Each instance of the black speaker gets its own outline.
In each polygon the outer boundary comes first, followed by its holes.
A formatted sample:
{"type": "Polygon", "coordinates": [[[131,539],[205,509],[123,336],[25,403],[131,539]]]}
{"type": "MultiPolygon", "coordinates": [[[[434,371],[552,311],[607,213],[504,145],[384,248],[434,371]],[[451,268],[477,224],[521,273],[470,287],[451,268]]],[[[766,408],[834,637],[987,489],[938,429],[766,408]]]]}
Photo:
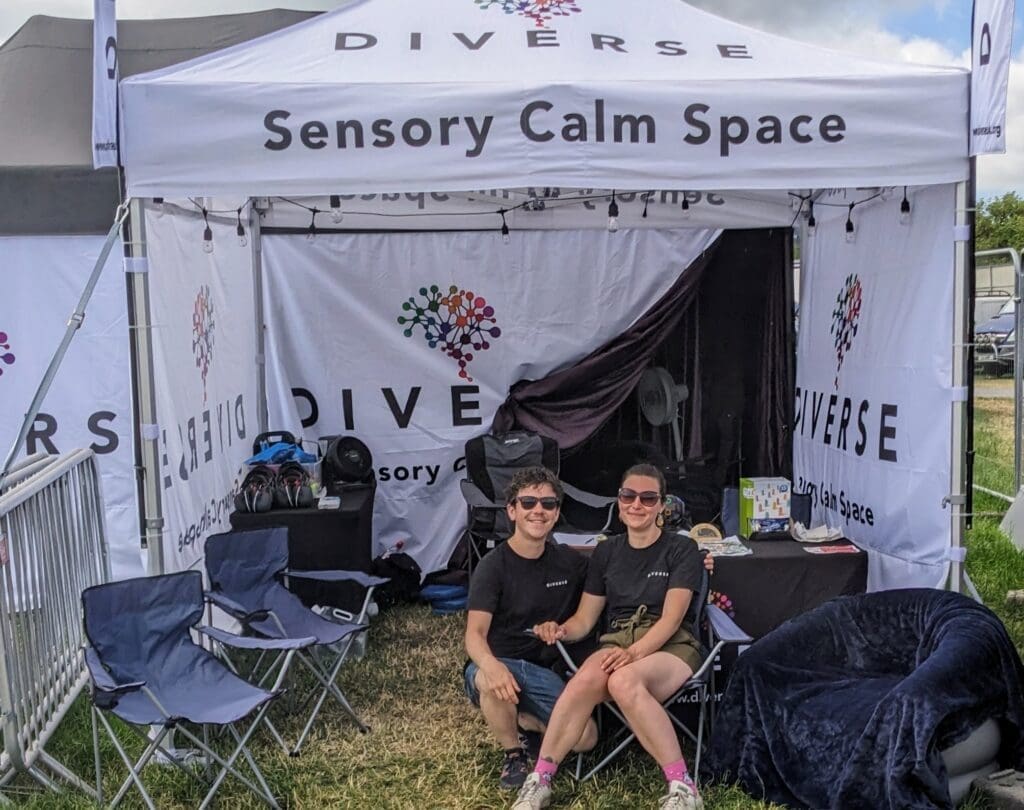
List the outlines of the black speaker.
{"type": "Polygon", "coordinates": [[[798,522],[803,524],[805,528],[810,528],[812,502],[810,493],[799,493],[795,491],[791,493],[791,517],[794,523],[798,522]]]}
{"type": "Polygon", "coordinates": [[[337,436],[330,441],[323,462],[323,475],[327,484],[350,484],[371,482],[374,478],[372,454],[366,444],[352,436],[337,436]]]}
{"type": "Polygon", "coordinates": [[[739,489],[735,487],[725,487],[722,491],[721,524],[724,536],[733,536],[740,534],[739,515],[739,489]]]}

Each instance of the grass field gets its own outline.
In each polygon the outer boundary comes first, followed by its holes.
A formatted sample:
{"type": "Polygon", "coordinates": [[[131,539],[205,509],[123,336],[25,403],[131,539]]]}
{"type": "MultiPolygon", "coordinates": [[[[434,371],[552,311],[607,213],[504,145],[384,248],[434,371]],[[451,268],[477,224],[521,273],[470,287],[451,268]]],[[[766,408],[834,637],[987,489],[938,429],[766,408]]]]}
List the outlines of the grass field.
{"type": "MultiPolygon", "coordinates": [[[[363,736],[337,711],[329,707],[300,758],[290,759],[262,736],[254,747],[268,780],[285,807],[298,808],[504,808],[510,804],[510,795],[496,789],[500,754],[488,738],[481,719],[464,698],[461,683],[463,617],[432,615],[425,606],[411,606],[390,610],[374,621],[367,657],[346,669],[343,682],[350,700],[374,730],[363,736]]],[[[998,516],[1006,505],[984,497],[977,499],[975,510],[991,514],[977,518],[968,538],[968,571],[984,600],[1007,624],[1019,650],[1024,646],[1024,609],[1005,605],[1006,591],[1024,586],[1024,557],[998,532],[998,516]]],[[[554,806],[562,808],[605,808],[654,807],[663,786],[659,771],[648,757],[638,750],[630,752],[605,774],[578,788],[568,777],[558,780],[554,806]]],[[[1005,493],[1012,489],[1012,403],[1008,400],[979,400],[975,413],[979,452],[998,460],[981,483],[1005,493]]],[[[53,743],[52,752],[81,775],[92,774],[91,743],[87,710],[81,702],[53,743]]],[[[146,772],[159,807],[188,808],[197,805],[202,793],[179,773],[152,767],[146,772]]],[[[758,810],[770,807],[733,788],[711,787],[704,792],[707,810],[758,810]]],[[[75,796],[55,797],[27,788],[19,803],[31,808],[86,808],[94,805],[75,796]]],[[[221,808],[263,806],[230,784],[222,791],[221,808]]],[[[112,748],[104,751],[107,790],[115,786],[122,774],[112,748]]],[[[284,720],[285,730],[294,737],[300,721],[294,717],[284,720]]],[[[985,806],[974,798],[965,806],[977,810],[985,806]]],[[[142,806],[133,796],[127,806],[142,806]]]]}

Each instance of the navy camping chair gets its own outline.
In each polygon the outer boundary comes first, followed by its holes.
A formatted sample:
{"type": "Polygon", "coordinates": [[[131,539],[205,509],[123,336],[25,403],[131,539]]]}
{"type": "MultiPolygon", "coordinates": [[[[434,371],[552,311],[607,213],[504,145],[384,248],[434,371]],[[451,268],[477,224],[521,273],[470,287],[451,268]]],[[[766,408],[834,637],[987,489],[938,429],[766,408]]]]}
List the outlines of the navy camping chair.
{"type": "MultiPolygon", "coordinates": [[[[705,744],[705,735],[710,735],[716,689],[715,678],[716,658],[728,644],[751,644],[754,639],[737,626],[729,616],[716,605],[709,603],[710,575],[706,568],[702,574],[700,593],[694,593],[685,618],[700,642],[705,655],[702,665],[685,683],[662,703],[674,725],[695,744],[694,778],[699,772],[701,755],[705,744]],[[685,703],[694,703],[697,709],[696,729],[692,729],[673,711],[673,707],[685,703]]],[[[582,777],[582,781],[588,780],[618,756],[636,737],[625,717],[613,701],[607,701],[602,705],[622,723],[610,742],[614,747],[582,777]]],[[[556,645],[570,672],[575,673],[579,666],[570,656],[565,646],[559,641],[556,645]]],[[[584,753],[580,753],[577,758],[576,775],[578,780],[583,769],[584,753]]],[[[682,542],[692,542],[682,538],[682,542]]]]}
{"type": "MultiPolygon", "coordinates": [[[[209,583],[208,600],[240,622],[247,633],[266,639],[313,637],[316,643],[311,649],[299,651],[296,657],[312,674],[317,682],[307,700],[320,691],[296,744],[289,749],[269,722],[271,730],[288,753],[297,757],[328,695],[332,696],[365,734],[369,729],[360,719],[337,684],[337,678],[355,639],[368,629],[365,620],[374,589],[389,580],[355,571],[310,571],[288,570],[288,535],[286,527],[272,527],[253,530],[230,532],[210,536],[205,543],[205,559],[209,583]],[[328,620],[304,605],[286,586],[286,578],[300,578],[328,582],[352,581],[366,589],[362,605],[352,621],[328,620]]],[[[280,672],[283,656],[278,655],[263,673],[263,680],[272,672],[280,672]]]]}
{"type": "Polygon", "coordinates": [[[171,729],[189,739],[209,761],[221,766],[199,807],[207,808],[227,775],[233,775],[269,807],[279,807],[246,744],[265,715],[270,702],[280,694],[280,680],[269,690],[255,686],[237,676],[218,658],[194,642],[190,631],[193,627],[222,644],[238,647],[279,650],[288,660],[299,649],[314,643],[312,638],[270,641],[243,638],[214,628],[197,626],[204,612],[201,572],[191,571],[167,575],[133,579],[87,588],[82,594],[86,641],[85,658],[91,682],[93,732],[98,799],[102,805],[102,773],[96,722],[101,723],[129,773],[109,806],[116,807],[134,783],[149,809],[155,806],[142,781],[142,770],[156,753],[194,778],[201,778],[163,744],[171,729]],[[134,762],[122,746],[106,715],[111,713],[129,725],[145,741],[145,750],[134,762]],[[227,727],[236,746],[224,759],[207,744],[206,726],[227,727]],[[247,761],[255,783],[235,767],[240,755],[247,761]],[[186,723],[204,726],[202,739],[186,727],[186,723]],[[235,724],[254,715],[247,729],[240,733],[235,724]]]}

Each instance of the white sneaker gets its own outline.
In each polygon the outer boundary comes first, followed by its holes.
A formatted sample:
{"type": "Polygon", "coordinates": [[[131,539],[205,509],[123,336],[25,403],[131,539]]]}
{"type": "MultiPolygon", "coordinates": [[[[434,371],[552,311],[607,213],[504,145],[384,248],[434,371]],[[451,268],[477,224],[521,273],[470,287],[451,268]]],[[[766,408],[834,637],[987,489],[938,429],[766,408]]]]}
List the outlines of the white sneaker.
{"type": "Polygon", "coordinates": [[[673,780],[669,784],[668,793],[659,800],[659,810],[703,810],[704,806],[703,801],[695,789],[685,782],[673,780]]]}
{"type": "Polygon", "coordinates": [[[519,792],[515,801],[512,806],[512,810],[542,810],[550,805],[552,793],[550,786],[543,781],[538,773],[534,772],[529,775],[519,792]]]}

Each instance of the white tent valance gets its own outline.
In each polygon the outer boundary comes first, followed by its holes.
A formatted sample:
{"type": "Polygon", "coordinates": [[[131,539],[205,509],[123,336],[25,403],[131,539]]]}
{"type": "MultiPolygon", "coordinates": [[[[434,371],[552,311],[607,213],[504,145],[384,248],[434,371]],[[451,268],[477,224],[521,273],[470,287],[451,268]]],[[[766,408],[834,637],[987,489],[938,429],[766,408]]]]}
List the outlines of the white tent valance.
{"type": "Polygon", "coordinates": [[[873,61],[786,40],[718,18],[676,0],[650,0],[626,13],[612,0],[581,0],[536,4],[442,0],[415,4],[399,0],[358,0],[327,14],[248,43],[157,72],[132,77],[122,82],[122,152],[131,196],[232,194],[291,195],[334,193],[445,191],[537,185],[598,188],[771,189],[933,184],[963,180],[968,174],[966,132],[968,73],[962,70],[873,61]]]}

